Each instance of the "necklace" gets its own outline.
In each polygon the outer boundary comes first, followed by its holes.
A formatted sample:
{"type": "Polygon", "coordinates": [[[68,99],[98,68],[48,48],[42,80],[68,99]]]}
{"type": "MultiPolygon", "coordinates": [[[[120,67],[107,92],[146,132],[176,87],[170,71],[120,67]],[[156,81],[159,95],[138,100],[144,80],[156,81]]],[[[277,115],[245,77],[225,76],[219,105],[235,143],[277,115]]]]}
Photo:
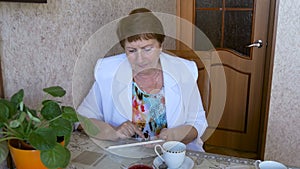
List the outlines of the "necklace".
{"type": "Polygon", "coordinates": [[[153,71],[145,73],[140,73],[134,76],[133,81],[134,79],[135,83],[139,86],[139,88],[147,93],[153,94],[158,93],[161,89],[163,85],[163,80],[162,71],[160,70],[154,69],[153,71]]]}

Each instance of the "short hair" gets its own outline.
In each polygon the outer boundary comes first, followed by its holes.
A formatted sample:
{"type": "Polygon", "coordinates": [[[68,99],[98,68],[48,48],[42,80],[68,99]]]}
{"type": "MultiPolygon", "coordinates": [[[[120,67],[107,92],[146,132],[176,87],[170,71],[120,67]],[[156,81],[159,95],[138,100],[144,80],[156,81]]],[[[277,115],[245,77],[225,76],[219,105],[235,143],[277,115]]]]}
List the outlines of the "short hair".
{"type": "Polygon", "coordinates": [[[139,8],[132,10],[129,14],[129,15],[122,19],[120,21],[117,28],[117,33],[120,43],[120,44],[124,49],[125,43],[125,41],[131,42],[144,39],[144,40],[155,39],[160,43],[160,46],[163,42],[165,37],[164,32],[164,30],[162,24],[158,18],[153,14],[151,10],[144,8],[139,8]]]}

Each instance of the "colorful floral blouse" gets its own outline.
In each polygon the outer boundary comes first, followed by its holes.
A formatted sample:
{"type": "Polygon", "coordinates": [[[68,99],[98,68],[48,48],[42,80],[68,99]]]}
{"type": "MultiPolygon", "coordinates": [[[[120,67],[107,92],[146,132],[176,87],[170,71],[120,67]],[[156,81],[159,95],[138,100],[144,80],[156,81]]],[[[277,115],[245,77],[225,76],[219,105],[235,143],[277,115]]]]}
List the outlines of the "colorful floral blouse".
{"type": "Polygon", "coordinates": [[[167,128],[166,111],[165,105],[164,88],[161,89],[159,93],[155,94],[149,94],[141,90],[135,82],[133,82],[132,87],[132,106],[133,114],[132,119],[133,123],[137,124],[140,129],[141,129],[145,136],[145,137],[150,139],[158,135],[163,128],[167,128]]]}

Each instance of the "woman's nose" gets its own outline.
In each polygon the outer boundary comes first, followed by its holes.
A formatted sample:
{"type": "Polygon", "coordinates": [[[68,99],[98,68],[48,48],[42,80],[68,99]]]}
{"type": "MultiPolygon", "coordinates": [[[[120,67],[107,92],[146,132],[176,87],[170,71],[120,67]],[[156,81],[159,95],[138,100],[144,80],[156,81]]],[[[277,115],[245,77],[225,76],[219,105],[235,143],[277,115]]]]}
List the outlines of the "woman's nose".
{"type": "Polygon", "coordinates": [[[141,63],[145,60],[143,59],[144,55],[143,52],[140,50],[137,52],[136,61],[139,63],[141,63]]]}

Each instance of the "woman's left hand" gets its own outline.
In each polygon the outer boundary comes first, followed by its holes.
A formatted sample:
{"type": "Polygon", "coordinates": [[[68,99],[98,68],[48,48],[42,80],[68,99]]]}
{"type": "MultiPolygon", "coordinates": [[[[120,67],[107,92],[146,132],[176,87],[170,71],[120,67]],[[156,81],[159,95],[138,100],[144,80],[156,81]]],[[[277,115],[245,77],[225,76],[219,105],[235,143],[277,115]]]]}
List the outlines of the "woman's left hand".
{"type": "Polygon", "coordinates": [[[169,128],[163,128],[158,136],[158,138],[164,140],[168,141],[172,140],[176,140],[176,138],[173,130],[175,129],[169,128]]]}
{"type": "Polygon", "coordinates": [[[180,141],[186,144],[191,142],[192,141],[196,138],[197,138],[197,134],[198,134],[196,129],[192,126],[188,125],[183,125],[173,128],[166,128],[162,129],[159,135],[158,136],[159,139],[162,139],[168,141],[180,141]]]}

